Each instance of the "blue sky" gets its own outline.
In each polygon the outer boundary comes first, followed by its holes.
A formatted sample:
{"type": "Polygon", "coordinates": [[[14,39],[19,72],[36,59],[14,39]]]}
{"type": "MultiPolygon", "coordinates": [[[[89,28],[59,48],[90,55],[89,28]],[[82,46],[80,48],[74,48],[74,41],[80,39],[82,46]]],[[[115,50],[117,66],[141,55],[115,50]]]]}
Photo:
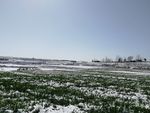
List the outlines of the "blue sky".
{"type": "Polygon", "coordinates": [[[141,54],[142,56],[150,58],[150,16],[150,0],[0,0],[0,56],[10,56],[33,57],[41,58],[60,59],[90,60],[94,58],[99,59],[107,56],[113,58],[115,58],[117,55],[124,56],[141,54]]]}

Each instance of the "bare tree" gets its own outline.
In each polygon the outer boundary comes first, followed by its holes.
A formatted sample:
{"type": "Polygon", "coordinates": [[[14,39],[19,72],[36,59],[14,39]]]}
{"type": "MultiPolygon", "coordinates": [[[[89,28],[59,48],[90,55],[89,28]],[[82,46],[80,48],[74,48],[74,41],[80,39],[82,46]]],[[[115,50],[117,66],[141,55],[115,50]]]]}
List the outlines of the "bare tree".
{"type": "Polygon", "coordinates": [[[118,62],[123,62],[123,59],[120,57],[118,60],[118,62]]]}
{"type": "Polygon", "coordinates": [[[118,62],[118,60],[120,57],[120,56],[116,56],[116,60],[115,58],[116,62],[118,62]]]}
{"type": "Polygon", "coordinates": [[[112,62],[112,59],[107,57],[106,57],[102,60],[107,63],[112,62]]]}
{"type": "Polygon", "coordinates": [[[116,61],[119,62],[123,62],[123,58],[119,56],[116,56],[116,61]]]}
{"type": "Polygon", "coordinates": [[[125,58],[124,57],[123,62],[126,62],[128,60],[125,58]]]}
{"type": "Polygon", "coordinates": [[[128,56],[127,61],[129,61],[129,62],[133,61],[134,56],[133,58],[133,56],[128,56]]]}
{"type": "Polygon", "coordinates": [[[142,57],[139,55],[137,55],[135,60],[139,62],[142,62],[142,57]]]}

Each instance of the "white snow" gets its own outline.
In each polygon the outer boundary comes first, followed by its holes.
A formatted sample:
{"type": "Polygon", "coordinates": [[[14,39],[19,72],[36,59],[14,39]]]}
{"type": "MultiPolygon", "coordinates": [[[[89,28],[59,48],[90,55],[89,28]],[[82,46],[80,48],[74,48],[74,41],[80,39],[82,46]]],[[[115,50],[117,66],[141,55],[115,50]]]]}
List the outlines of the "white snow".
{"type": "Polygon", "coordinates": [[[93,66],[89,66],[75,65],[51,65],[51,67],[49,68],[45,67],[45,68],[43,67],[39,67],[39,69],[47,71],[56,70],[61,70],[64,71],[62,70],[67,71],[74,71],[78,69],[88,69],[101,68],[99,67],[93,66]]]}
{"type": "Polygon", "coordinates": [[[74,68],[87,69],[99,68],[100,67],[94,66],[89,66],[77,65],[53,65],[59,67],[74,68]]]}
{"type": "Polygon", "coordinates": [[[14,64],[0,64],[0,66],[13,67],[36,67],[36,65],[26,65],[14,64]]]}
{"type": "Polygon", "coordinates": [[[19,68],[15,68],[5,67],[0,67],[0,71],[8,72],[11,71],[15,71],[19,68]]]}
{"type": "Polygon", "coordinates": [[[55,70],[62,71],[74,71],[74,69],[61,68],[39,68],[40,70],[47,71],[51,71],[55,70]]]}
{"type": "Polygon", "coordinates": [[[125,71],[111,71],[109,72],[122,73],[130,74],[141,75],[150,75],[150,72],[137,72],[125,71]]]}
{"type": "Polygon", "coordinates": [[[39,113],[73,113],[71,112],[78,113],[83,113],[83,111],[82,111],[77,107],[73,105],[65,106],[55,105],[55,107],[53,106],[47,107],[49,108],[44,108],[43,106],[39,105],[35,105],[34,108],[34,110],[28,113],[33,113],[34,111],[39,110],[39,113]]]}
{"type": "Polygon", "coordinates": [[[11,110],[6,110],[7,113],[13,113],[13,111],[11,110]]]}

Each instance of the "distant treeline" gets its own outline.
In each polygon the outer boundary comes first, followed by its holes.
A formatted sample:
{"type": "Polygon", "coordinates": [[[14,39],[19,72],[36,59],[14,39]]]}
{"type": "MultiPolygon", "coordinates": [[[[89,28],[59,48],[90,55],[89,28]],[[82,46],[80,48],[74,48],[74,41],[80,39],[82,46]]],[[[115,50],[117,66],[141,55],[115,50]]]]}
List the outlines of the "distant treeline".
{"type": "Polygon", "coordinates": [[[98,63],[99,62],[116,62],[120,63],[129,62],[147,62],[148,61],[147,58],[143,57],[142,57],[139,55],[135,56],[137,57],[131,56],[126,57],[116,56],[116,58],[117,59],[113,60],[110,58],[106,57],[101,60],[97,60],[97,59],[92,60],[92,62],[98,63]]]}

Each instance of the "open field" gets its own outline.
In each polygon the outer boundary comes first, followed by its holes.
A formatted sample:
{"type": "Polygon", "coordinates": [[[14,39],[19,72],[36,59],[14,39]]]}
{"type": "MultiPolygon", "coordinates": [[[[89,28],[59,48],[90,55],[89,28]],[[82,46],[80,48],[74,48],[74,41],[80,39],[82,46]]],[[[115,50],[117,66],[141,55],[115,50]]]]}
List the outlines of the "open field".
{"type": "Polygon", "coordinates": [[[37,74],[22,74],[20,73],[16,74],[12,72],[0,72],[0,113],[150,113],[150,75],[142,73],[142,74],[126,72],[124,71],[111,71],[96,69],[84,69],[86,70],[74,71],[59,71],[58,73],[44,74],[43,75],[37,74]]]}

